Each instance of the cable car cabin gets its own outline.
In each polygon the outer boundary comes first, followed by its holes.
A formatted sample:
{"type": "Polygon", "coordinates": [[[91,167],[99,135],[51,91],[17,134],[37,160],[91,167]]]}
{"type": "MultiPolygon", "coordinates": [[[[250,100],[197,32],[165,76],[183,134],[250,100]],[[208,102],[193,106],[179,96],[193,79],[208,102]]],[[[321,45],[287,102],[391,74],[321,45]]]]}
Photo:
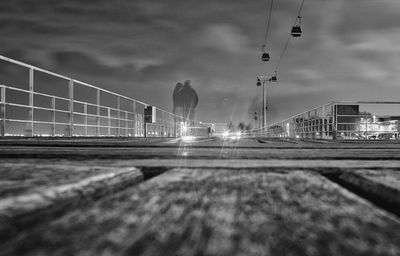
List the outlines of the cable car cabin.
{"type": "Polygon", "coordinates": [[[257,80],[257,84],[256,82],[257,87],[259,87],[263,84],[261,84],[261,81],[258,77],[257,80]]]}
{"type": "Polygon", "coordinates": [[[293,28],[292,26],[291,35],[294,37],[300,37],[302,33],[301,27],[299,26],[294,26],[293,28]]]}
{"type": "Polygon", "coordinates": [[[270,59],[270,55],[268,53],[264,52],[262,55],[262,60],[265,61],[269,61],[270,59]]]}
{"type": "Polygon", "coordinates": [[[275,75],[271,77],[270,81],[273,82],[277,82],[277,77],[275,75]]]}

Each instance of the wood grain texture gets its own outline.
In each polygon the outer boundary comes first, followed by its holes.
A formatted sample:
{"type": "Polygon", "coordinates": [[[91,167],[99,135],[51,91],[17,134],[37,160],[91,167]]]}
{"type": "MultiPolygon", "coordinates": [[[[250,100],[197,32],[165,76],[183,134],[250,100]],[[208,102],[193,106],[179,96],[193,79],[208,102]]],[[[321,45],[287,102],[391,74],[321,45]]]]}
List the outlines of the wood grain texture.
{"type": "Polygon", "coordinates": [[[8,160],[0,162],[0,199],[13,196],[18,196],[22,194],[40,193],[48,188],[63,185],[75,183],[87,178],[104,174],[108,174],[118,170],[110,168],[105,168],[95,164],[81,165],[78,163],[69,161],[62,164],[58,158],[50,162],[37,159],[33,161],[27,161],[19,159],[21,160],[11,161],[8,160]]]}
{"type": "Polygon", "coordinates": [[[400,170],[396,169],[390,170],[354,170],[342,173],[339,178],[345,182],[350,185],[360,193],[374,201],[377,204],[386,208],[390,209],[391,211],[400,215],[400,170]]]}
{"type": "Polygon", "coordinates": [[[45,229],[22,234],[15,240],[0,248],[2,253],[24,255],[311,255],[400,255],[400,224],[399,220],[376,208],[371,204],[315,173],[300,171],[281,172],[271,171],[233,170],[175,169],[152,179],[138,186],[102,200],[89,207],[81,207],[56,220],[49,223],[45,229]]]}
{"type": "MultiPolygon", "coordinates": [[[[46,184],[27,192],[22,192],[17,195],[10,196],[0,199],[0,241],[5,241],[10,239],[21,230],[29,228],[37,224],[49,221],[71,209],[75,208],[81,205],[85,202],[95,200],[106,195],[120,190],[132,185],[139,183],[143,180],[143,175],[137,168],[110,168],[98,167],[92,169],[103,169],[103,173],[99,172],[88,177],[84,175],[74,175],[83,178],[73,182],[65,184],[54,185],[54,181],[46,184]]],[[[64,166],[64,171],[69,169],[64,166]]]]}

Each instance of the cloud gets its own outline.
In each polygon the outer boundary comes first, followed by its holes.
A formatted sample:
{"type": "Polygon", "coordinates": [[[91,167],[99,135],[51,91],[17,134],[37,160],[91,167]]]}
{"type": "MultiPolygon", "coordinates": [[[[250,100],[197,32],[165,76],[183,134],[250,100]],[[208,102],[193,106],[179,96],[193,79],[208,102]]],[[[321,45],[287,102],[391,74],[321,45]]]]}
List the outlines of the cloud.
{"type": "Polygon", "coordinates": [[[200,34],[196,44],[200,47],[207,47],[214,48],[219,50],[228,51],[236,53],[242,52],[246,50],[248,46],[248,38],[242,33],[241,33],[239,29],[234,27],[230,25],[222,24],[215,24],[205,27],[200,34]]]}
{"type": "MultiPolygon", "coordinates": [[[[170,1],[154,0],[116,1],[100,0],[82,1],[78,0],[62,1],[45,0],[37,1],[14,0],[0,2],[0,43],[2,47],[2,54],[94,84],[108,90],[114,91],[170,110],[172,106],[170,95],[176,82],[191,79],[200,99],[197,115],[205,121],[224,120],[232,116],[242,119],[248,116],[248,107],[257,93],[255,77],[259,75],[267,75],[273,72],[296,15],[300,2],[275,1],[268,43],[271,59],[269,63],[260,61],[260,48],[263,43],[267,9],[265,1],[203,0],[170,1]]],[[[369,1],[361,0],[348,1],[306,0],[302,15],[303,37],[292,39],[278,71],[278,83],[270,90],[271,118],[289,116],[298,110],[322,104],[328,101],[345,98],[356,99],[368,98],[385,99],[395,98],[398,93],[397,85],[400,81],[399,49],[398,45],[400,18],[398,14],[400,0],[369,1]]]]}

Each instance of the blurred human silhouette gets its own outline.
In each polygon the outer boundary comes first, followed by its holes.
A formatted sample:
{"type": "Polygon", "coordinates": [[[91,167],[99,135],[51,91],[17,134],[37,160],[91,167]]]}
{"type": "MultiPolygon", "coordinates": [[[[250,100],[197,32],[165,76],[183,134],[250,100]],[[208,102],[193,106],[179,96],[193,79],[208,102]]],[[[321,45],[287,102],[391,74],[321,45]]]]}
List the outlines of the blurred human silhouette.
{"type": "Polygon", "coordinates": [[[197,94],[195,90],[191,86],[191,80],[187,80],[183,83],[177,83],[174,89],[173,94],[173,113],[179,116],[190,119],[192,121],[194,121],[195,115],[195,108],[197,107],[199,99],[197,94]]]}

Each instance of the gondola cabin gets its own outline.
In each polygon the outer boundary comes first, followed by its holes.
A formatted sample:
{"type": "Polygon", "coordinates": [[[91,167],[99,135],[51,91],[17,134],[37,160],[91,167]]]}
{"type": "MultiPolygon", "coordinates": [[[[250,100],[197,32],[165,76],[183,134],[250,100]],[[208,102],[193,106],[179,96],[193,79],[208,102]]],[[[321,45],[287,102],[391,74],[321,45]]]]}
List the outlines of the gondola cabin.
{"type": "Polygon", "coordinates": [[[265,61],[269,61],[270,60],[270,56],[269,53],[264,52],[262,55],[262,60],[265,61]]]}
{"type": "Polygon", "coordinates": [[[294,37],[300,37],[302,33],[301,27],[299,26],[293,26],[291,31],[291,35],[294,37]]]}

